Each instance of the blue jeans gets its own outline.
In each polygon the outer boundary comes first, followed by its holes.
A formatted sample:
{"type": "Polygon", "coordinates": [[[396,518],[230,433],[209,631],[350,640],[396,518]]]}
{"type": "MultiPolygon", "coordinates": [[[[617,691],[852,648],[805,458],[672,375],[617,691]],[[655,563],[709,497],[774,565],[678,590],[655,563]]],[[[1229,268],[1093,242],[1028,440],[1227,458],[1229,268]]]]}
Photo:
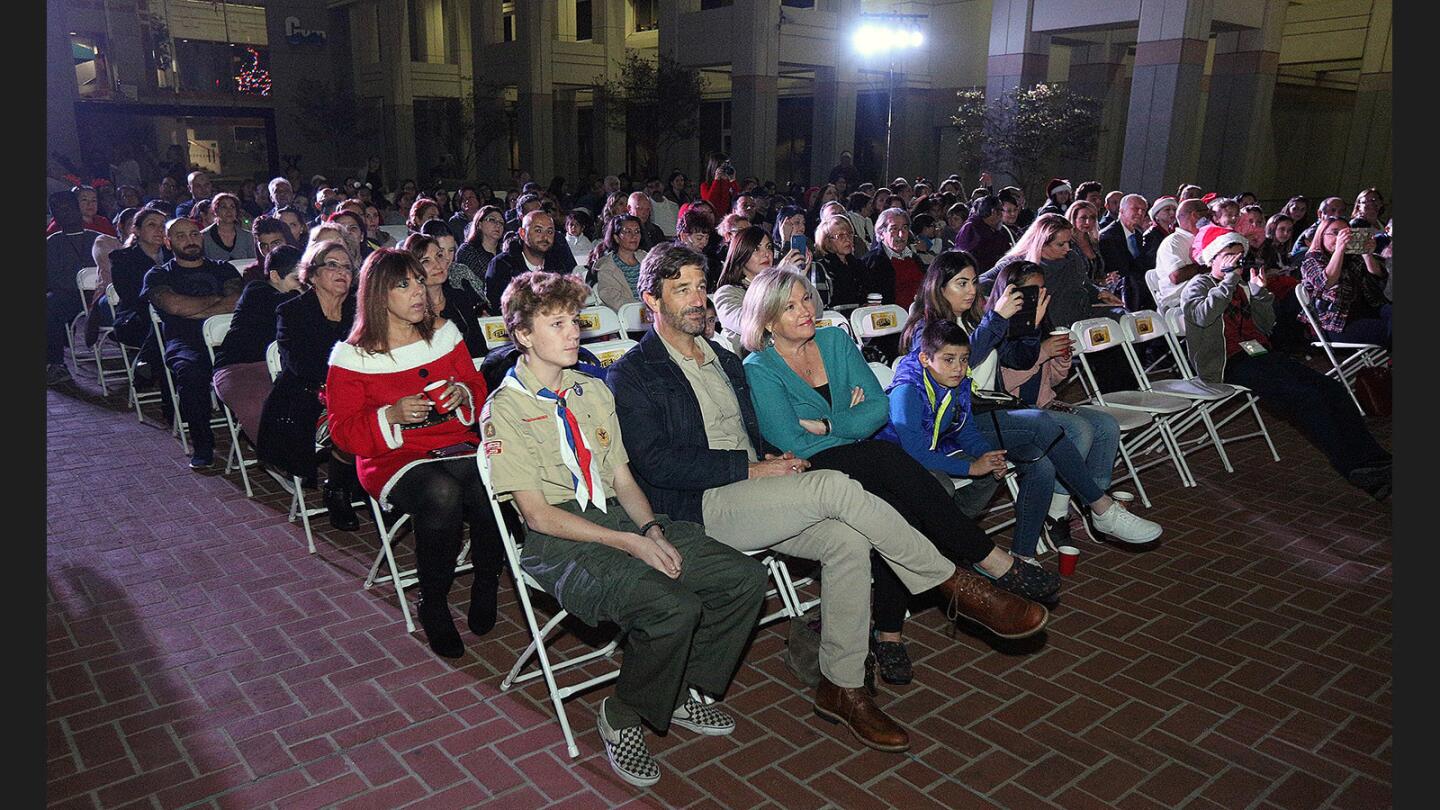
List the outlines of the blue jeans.
{"type": "MultiPolygon", "coordinates": [[[[1085,462],[1096,485],[1102,490],[1109,489],[1119,446],[1120,430],[1117,421],[1111,415],[1099,410],[1081,406],[1073,414],[1054,410],[1045,410],[1061,426],[1069,440],[1085,458],[1085,462]]],[[[1058,494],[1064,494],[1066,489],[1057,483],[1054,491],[1058,494]]]]}
{"type": "Polygon", "coordinates": [[[1097,501],[1106,494],[1095,482],[1084,457],[1067,437],[1060,423],[1052,418],[1053,412],[1039,409],[1000,410],[971,415],[978,429],[992,447],[1007,449],[1007,459],[1016,464],[1019,478],[1019,490],[1016,506],[1016,524],[1011,550],[1015,553],[1033,557],[1057,481],[1087,504],[1097,501]]]}

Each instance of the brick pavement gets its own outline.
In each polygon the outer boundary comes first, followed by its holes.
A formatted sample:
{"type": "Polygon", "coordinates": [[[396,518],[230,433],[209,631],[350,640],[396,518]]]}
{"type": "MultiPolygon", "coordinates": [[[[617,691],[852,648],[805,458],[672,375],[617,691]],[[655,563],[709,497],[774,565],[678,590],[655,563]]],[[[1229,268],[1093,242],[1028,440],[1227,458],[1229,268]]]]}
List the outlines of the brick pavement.
{"type": "MultiPolygon", "coordinates": [[[[917,677],[906,687],[883,687],[881,702],[913,735],[906,756],[871,752],[810,713],[810,696],[782,664],[783,623],[759,631],[726,700],[740,721],[732,738],[648,735],[665,774],[653,790],[635,790],[612,776],[594,730],[594,709],[608,686],[569,703],[582,756],[572,762],[539,684],[501,694],[498,683],[527,639],[509,584],[502,586],[500,625],[482,642],[461,630],[469,649],[457,668],[431,655],[419,635],[406,635],[392,591],[359,587],[377,546],[370,521],[351,534],[316,521],[318,554],[306,554],[301,529],[285,520],[286,495],[257,477],[257,500],[246,499],[237,475],[192,473],[171,437],[90,390],[69,385],[48,391],[47,783],[49,804],[63,808],[174,807],[781,807],[791,810],[827,807],[1288,808],[1389,806],[1391,799],[1391,514],[1333,476],[1322,456],[1276,418],[1269,421],[1283,460],[1275,464],[1255,441],[1231,447],[1237,473],[1226,476],[1212,451],[1193,457],[1199,487],[1182,489],[1172,468],[1156,467],[1144,475],[1166,534],[1160,547],[1142,553],[1082,542],[1083,557],[1045,634],[1023,642],[995,643],[963,626],[952,635],[938,610],[919,612],[907,626],[917,677]]],[[[451,593],[457,612],[467,604],[468,576],[451,593]]],[[[1387,444],[1389,420],[1371,420],[1387,444]]]]}

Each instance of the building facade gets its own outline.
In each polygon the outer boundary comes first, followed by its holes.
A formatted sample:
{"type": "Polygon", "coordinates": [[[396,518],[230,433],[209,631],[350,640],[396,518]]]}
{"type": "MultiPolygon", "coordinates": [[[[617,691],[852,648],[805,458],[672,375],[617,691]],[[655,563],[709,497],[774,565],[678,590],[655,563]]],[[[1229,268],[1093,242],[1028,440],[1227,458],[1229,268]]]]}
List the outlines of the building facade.
{"type": "Polygon", "coordinates": [[[1058,81],[1101,101],[1102,122],[1095,154],[1067,160],[1058,172],[1156,196],[1189,179],[1228,193],[1251,189],[1267,200],[1291,193],[1321,194],[1373,185],[1390,190],[1391,0],[484,0],[48,0],[52,147],[96,165],[114,132],[138,129],[156,156],[206,165],[207,148],[222,157],[219,174],[269,172],[299,157],[301,171],[361,172],[369,156],[379,157],[391,186],[405,179],[483,179],[504,185],[521,169],[542,184],[559,175],[575,185],[585,174],[679,168],[695,180],[708,150],[728,151],[742,175],[812,184],[824,178],[842,150],[852,151],[862,175],[879,178],[888,155],[891,176],[945,176],[957,166],[956,92],[981,87],[991,97],[1019,85],[1058,81]],[[698,136],[649,161],[599,106],[595,85],[613,77],[630,50],[652,58],[661,53],[701,71],[707,83],[698,136]],[[868,14],[910,14],[924,33],[924,47],[894,55],[856,53],[849,36],[868,14]],[[273,79],[265,96],[237,80],[261,64],[273,79]]]}

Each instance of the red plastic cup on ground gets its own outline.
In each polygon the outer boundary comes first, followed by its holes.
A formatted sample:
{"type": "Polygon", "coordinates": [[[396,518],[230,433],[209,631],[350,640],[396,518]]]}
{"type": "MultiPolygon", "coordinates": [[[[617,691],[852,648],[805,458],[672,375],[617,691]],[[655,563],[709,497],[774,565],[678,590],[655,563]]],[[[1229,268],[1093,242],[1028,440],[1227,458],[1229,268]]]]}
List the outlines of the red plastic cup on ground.
{"type": "Polygon", "coordinates": [[[445,413],[449,410],[442,405],[445,390],[452,384],[452,380],[446,379],[433,382],[423,388],[423,394],[434,404],[436,412],[441,414],[445,413]]]}
{"type": "Polygon", "coordinates": [[[1069,576],[1074,573],[1078,559],[1079,553],[1078,548],[1066,545],[1057,547],[1057,552],[1059,556],[1059,573],[1063,576],[1069,576]]]}

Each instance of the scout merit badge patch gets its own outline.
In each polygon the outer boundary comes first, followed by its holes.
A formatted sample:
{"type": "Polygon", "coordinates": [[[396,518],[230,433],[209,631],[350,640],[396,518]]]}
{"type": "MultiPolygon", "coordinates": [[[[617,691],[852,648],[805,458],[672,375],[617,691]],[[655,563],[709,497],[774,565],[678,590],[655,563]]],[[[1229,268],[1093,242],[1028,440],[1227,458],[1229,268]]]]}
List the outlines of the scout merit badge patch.
{"type": "Polygon", "coordinates": [[[489,423],[487,422],[484,427],[484,436],[488,439],[493,439],[496,433],[493,423],[489,423]]]}
{"type": "Polygon", "coordinates": [[[596,430],[596,437],[599,444],[603,447],[608,448],[610,442],[610,438],[607,431],[601,427],[596,430]]]}

